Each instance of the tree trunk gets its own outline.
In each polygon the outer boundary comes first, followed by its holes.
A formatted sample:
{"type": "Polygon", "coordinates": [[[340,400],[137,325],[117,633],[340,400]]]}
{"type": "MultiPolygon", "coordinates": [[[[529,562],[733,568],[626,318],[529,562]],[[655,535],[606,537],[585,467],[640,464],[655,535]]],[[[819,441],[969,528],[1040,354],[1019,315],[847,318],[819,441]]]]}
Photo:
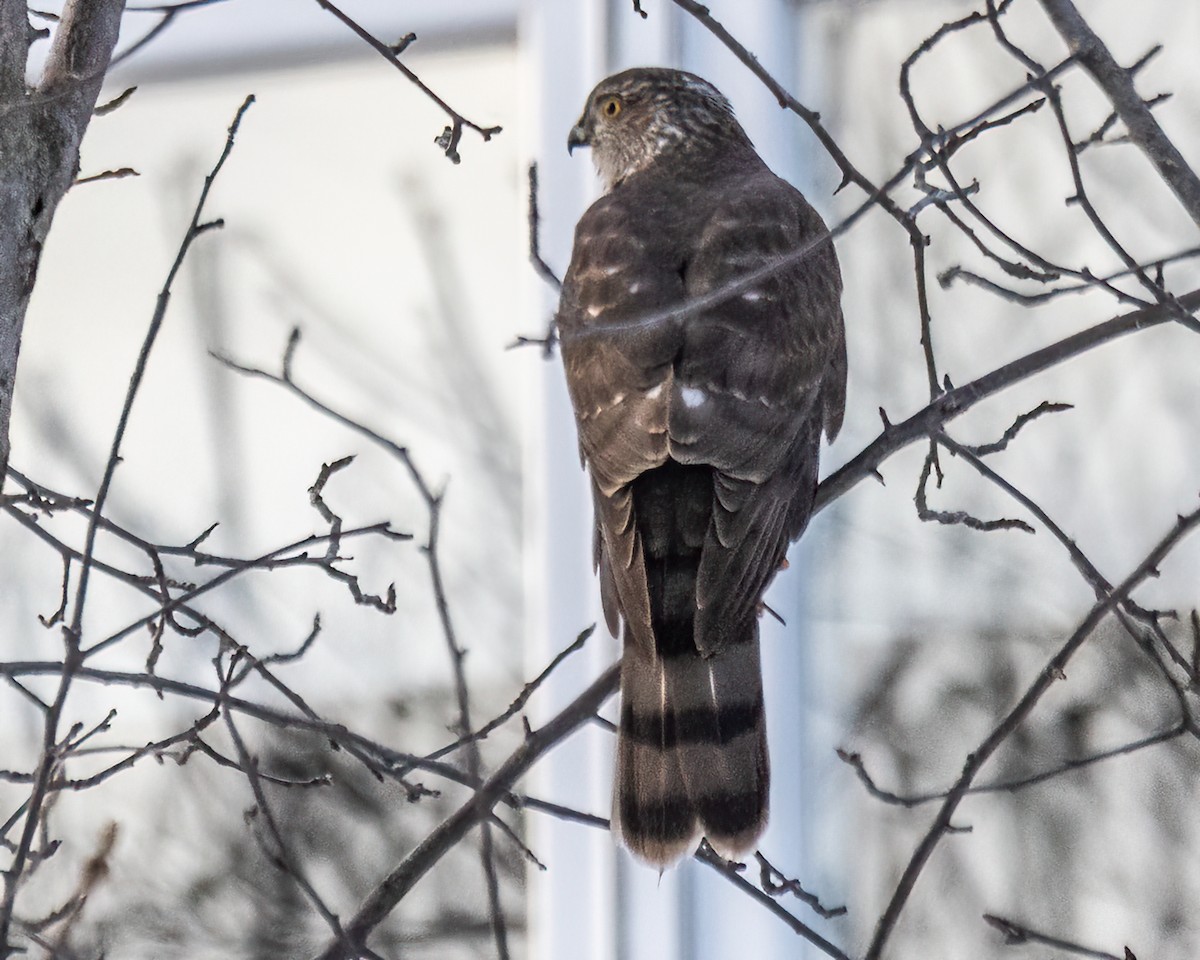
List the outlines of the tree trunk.
{"type": "Polygon", "coordinates": [[[25,0],[0,0],[0,484],[6,472],[10,453],[9,429],[24,320],[42,251],[57,205],[73,182],[78,168],[79,147],[95,106],[119,31],[125,0],[68,0],[55,33],[42,79],[35,88],[24,84],[30,32],[25,0]]]}

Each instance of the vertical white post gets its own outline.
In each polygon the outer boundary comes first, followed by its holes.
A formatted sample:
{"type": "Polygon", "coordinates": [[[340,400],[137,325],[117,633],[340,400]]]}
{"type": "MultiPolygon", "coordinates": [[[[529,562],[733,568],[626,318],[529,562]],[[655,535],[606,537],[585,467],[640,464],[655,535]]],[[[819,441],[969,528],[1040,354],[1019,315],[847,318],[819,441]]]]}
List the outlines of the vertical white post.
{"type": "MultiPolygon", "coordinates": [[[[579,459],[573,419],[558,357],[546,362],[533,347],[515,362],[526,364],[532,428],[526,465],[528,622],[528,675],[535,675],[586,626],[600,619],[591,564],[591,505],[579,459]]],[[[587,158],[567,158],[566,139],[588,92],[604,68],[604,7],[601,0],[573,0],[569,3],[529,1],[523,8],[520,32],[528,66],[526,102],[534,105],[527,154],[539,164],[541,209],[540,236],[544,257],[561,277],[569,260],[574,224],[595,193],[587,158]]],[[[529,812],[529,844],[549,870],[529,872],[529,956],[535,960],[616,960],[616,909],[612,876],[615,851],[608,833],[529,812]]],[[[525,783],[531,794],[607,817],[610,791],[611,735],[594,727],[581,731],[540,763],[525,783]]],[[[583,653],[568,659],[535,697],[531,718],[535,725],[566,704],[618,656],[602,622],[583,653]]],[[[526,301],[529,328],[536,329],[552,317],[558,294],[529,272],[526,301]]]]}

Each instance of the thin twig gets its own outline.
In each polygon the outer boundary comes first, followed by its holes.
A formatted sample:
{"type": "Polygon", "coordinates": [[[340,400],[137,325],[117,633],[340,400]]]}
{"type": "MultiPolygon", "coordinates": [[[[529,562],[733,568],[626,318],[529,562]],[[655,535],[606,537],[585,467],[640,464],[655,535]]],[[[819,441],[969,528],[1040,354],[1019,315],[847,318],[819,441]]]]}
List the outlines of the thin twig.
{"type": "Polygon", "coordinates": [[[983,914],[984,921],[1001,933],[1005,939],[1005,945],[1009,946],[1031,944],[1038,944],[1052,947],[1095,960],[1129,960],[1131,954],[1127,949],[1124,958],[1102,951],[1091,949],[1069,941],[1043,934],[1010,920],[989,914],[983,914]]]}
{"type": "Polygon", "coordinates": [[[449,159],[456,164],[462,161],[457,149],[464,127],[476,131],[485,142],[503,130],[500,126],[483,127],[469,120],[455,110],[422,81],[412,70],[400,60],[393,48],[379,40],[356,21],[329,0],[315,0],[318,5],[331,13],[380,54],[447,114],[452,122],[435,141],[449,159]]]}

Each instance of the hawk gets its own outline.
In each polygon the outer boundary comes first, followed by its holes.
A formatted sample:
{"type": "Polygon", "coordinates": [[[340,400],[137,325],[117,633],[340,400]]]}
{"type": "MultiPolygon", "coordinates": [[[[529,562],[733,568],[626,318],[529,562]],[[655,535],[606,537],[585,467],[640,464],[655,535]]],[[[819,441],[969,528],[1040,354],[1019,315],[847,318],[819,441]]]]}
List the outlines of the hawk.
{"type": "Polygon", "coordinates": [[[767,169],[719,90],[694,74],[643,67],[613,75],[594,88],[567,147],[589,146],[606,191],[580,219],[556,320],[583,460],[590,475],[595,515],[594,557],[606,620],[615,637],[623,623],[620,724],[612,822],[616,835],[638,858],[661,869],[683,856],[703,834],[718,852],[734,859],[753,848],[767,821],[769,773],[758,640],[762,595],[810,518],[816,485],[821,433],[832,439],[841,425],[845,402],[846,361],[839,268],[826,225],[798,191],[767,169]]]}

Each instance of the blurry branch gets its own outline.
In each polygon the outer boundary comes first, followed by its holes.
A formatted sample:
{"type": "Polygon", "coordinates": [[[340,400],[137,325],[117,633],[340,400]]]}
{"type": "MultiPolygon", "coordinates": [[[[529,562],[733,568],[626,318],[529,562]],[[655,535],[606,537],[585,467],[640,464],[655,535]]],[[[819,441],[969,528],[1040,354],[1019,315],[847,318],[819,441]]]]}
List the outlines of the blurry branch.
{"type": "MultiPolygon", "coordinates": [[[[1081,153],[1090,147],[1100,145],[1111,145],[1130,142],[1127,134],[1111,138],[1106,136],[1119,119],[1118,115],[1115,111],[1087,137],[1080,141],[1075,142],[1074,147],[1077,153],[1081,153]]],[[[1143,101],[1148,110],[1166,102],[1172,98],[1173,94],[1167,93],[1162,93],[1146,99],[1143,101]]],[[[1136,68],[1137,64],[1130,68],[1131,74],[1136,68]]],[[[1155,48],[1153,52],[1157,52],[1161,46],[1155,48]]]]}
{"type": "MultiPolygon", "coordinates": [[[[250,754],[227,708],[224,712],[225,724],[238,755],[238,763],[249,781],[256,804],[245,816],[251,826],[253,835],[273,865],[292,879],[340,941],[347,942],[338,917],[332,912],[304,874],[288,844],[266,797],[258,771],[258,760],[250,754]],[[263,829],[257,828],[260,823],[263,829]]],[[[230,659],[228,679],[231,677],[236,661],[236,657],[230,659]]]]}
{"type": "Polygon", "coordinates": [[[1042,6],[1076,59],[1103,90],[1128,130],[1129,139],[1145,154],[1195,223],[1200,227],[1200,179],[1155,120],[1150,109],[1135,89],[1131,72],[1119,66],[1108,49],[1079,13],[1072,0],[1040,0],[1042,6]]]}
{"type": "MultiPolygon", "coordinates": [[[[1165,730],[1112,748],[1062,762],[1046,769],[1022,776],[972,786],[965,792],[969,795],[996,793],[1012,793],[1078,771],[1107,760],[1129,755],[1180,738],[1185,734],[1194,732],[1188,722],[1182,721],[1165,730]]],[[[945,799],[949,796],[950,790],[913,794],[899,794],[880,787],[868,771],[861,754],[839,748],[836,752],[838,758],[852,768],[859,780],[870,795],[885,803],[910,809],[945,799]]]]}
{"type": "MultiPolygon", "coordinates": [[[[529,259],[536,273],[552,287],[557,290],[561,290],[562,282],[542,256],[540,245],[540,223],[537,162],[532,162],[528,168],[528,239],[529,259]]],[[[539,337],[519,335],[508,345],[508,349],[521,346],[536,345],[541,346],[544,358],[549,359],[552,355],[557,342],[556,321],[552,316],[543,335],[539,337]]]]}
{"type": "Polygon", "coordinates": [[[1048,946],[1094,960],[1137,960],[1127,947],[1123,958],[1106,952],[1095,950],[1061,939],[1037,932],[1013,921],[989,914],[983,914],[984,921],[997,930],[1005,937],[1005,945],[1012,946],[1032,944],[1048,946]]]}
{"type": "Polygon", "coordinates": [[[1091,635],[1100,622],[1146,579],[1157,574],[1158,566],[1184,538],[1200,524],[1200,508],[1185,516],[1181,516],[1172,528],[1109,596],[1097,602],[1075,631],[1043,669],[1018,702],[974,751],[968,754],[961,774],[943,802],[932,825],[914,851],[876,928],[864,960],[876,960],[880,957],[924,868],[937,845],[951,830],[951,818],[982,768],[996,751],[1026,718],[1053,684],[1065,676],[1064,668],[1074,654],[1091,635]]]}
{"type": "MultiPolygon", "coordinates": [[[[172,25],[180,14],[225,2],[225,0],[181,0],[177,3],[146,6],[126,7],[126,13],[135,14],[157,14],[160,18],[149,30],[129,46],[115,55],[109,67],[114,67],[128,59],[144,48],[160,36],[172,25]]],[[[133,91],[129,89],[118,101],[133,91]]],[[[119,101],[112,106],[120,106],[119,101]]]]}
{"type": "Polygon", "coordinates": [[[62,907],[46,917],[28,924],[37,933],[46,933],[55,926],[59,927],[52,937],[48,935],[46,945],[52,957],[60,957],[62,949],[69,941],[72,929],[82,913],[88,898],[107,878],[110,872],[109,861],[115,846],[119,831],[117,822],[109,822],[101,834],[95,849],[83,866],[75,889],[62,907]]]}
{"type": "Polygon", "coordinates": [[[485,142],[503,130],[500,126],[483,127],[469,120],[455,110],[429,87],[408,67],[396,55],[417,38],[410,33],[401,45],[389,46],[378,39],[329,0],[315,0],[318,5],[331,13],[395,67],[411,82],[448,115],[452,123],[434,140],[453,163],[457,164],[462,160],[457,150],[464,128],[469,128],[477,132],[485,142]]]}
{"type": "MultiPolygon", "coordinates": [[[[410,855],[387,876],[367,898],[343,929],[356,950],[365,950],[367,937],[401,901],[410,889],[478,823],[487,819],[493,807],[539,758],[588,720],[616,689],[619,676],[619,664],[614,664],[571,703],[541,727],[528,733],[523,744],[509,756],[460,808],[424,839],[410,855]]],[[[357,954],[344,951],[341,941],[335,940],[318,955],[320,960],[352,960],[357,954]]]]}
{"type": "Polygon", "coordinates": [[[138,89],[135,85],[126,89],[120,94],[111,100],[103,104],[98,104],[93,111],[93,115],[97,117],[105,116],[115,111],[125,104],[138,89]]]}
{"type": "Polygon", "coordinates": [[[139,172],[133,168],[129,167],[120,168],[107,170],[100,173],[78,178],[73,183],[74,186],[105,180],[123,179],[124,178],[141,176],[139,172]]]}

